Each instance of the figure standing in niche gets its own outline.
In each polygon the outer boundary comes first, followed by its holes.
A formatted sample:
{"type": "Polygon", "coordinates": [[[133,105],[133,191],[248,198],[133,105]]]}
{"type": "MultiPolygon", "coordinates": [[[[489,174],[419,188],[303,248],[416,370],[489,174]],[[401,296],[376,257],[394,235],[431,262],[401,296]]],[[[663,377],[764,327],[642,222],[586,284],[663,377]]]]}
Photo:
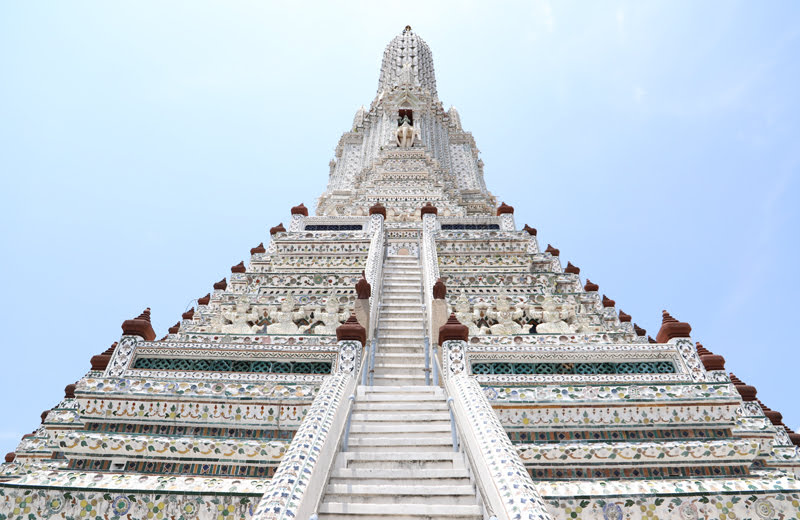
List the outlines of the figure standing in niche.
{"type": "Polygon", "coordinates": [[[491,334],[503,335],[516,334],[522,333],[522,326],[517,322],[524,314],[524,310],[513,308],[510,300],[507,294],[503,291],[497,297],[495,305],[495,310],[489,310],[486,316],[498,322],[490,327],[491,334]]]}
{"type": "Polygon", "coordinates": [[[401,148],[412,148],[415,137],[419,137],[419,133],[411,124],[407,116],[403,116],[400,126],[396,129],[396,137],[397,145],[401,148]]]}
{"type": "Polygon", "coordinates": [[[258,332],[259,328],[257,324],[259,317],[258,310],[252,306],[246,294],[242,294],[237,299],[234,306],[224,309],[220,311],[222,324],[221,330],[223,333],[238,334],[245,334],[258,332]]]}
{"type": "Polygon", "coordinates": [[[569,334],[575,332],[574,327],[565,321],[571,318],[575,313],[574,307],[567,305],[559,305],[553,296],[549,294],[544,297],[541,311],[529,310],[530,317],[539,321],[539,325],[535,328],[537,333],[551,333],[569,334]]]}
{"type": "Polygon", "coordinates": [[[295,312],[295,299],[290,292],[281,304],[279,309],[272,312],[270,316],[273,323],[267,327],[268,334],[297,334],[300,330],[293,320],[303,318],[306,314],[302,311],[295,312]]]}
{"type": "Polygon", "coordinates": [[[470,303],[463,290],[455,303],[455,316],[460,322],[468,327],[470,336],[474,336],[484,334],[484,330],[476,324],[476,320],[478,317],[478,311],[472,311],[470,303]]]}
{"type": "Polygon", "coordinates": [[[346,311],[339,312],[340,305],[336,297],[332,295],[327,299],[325,306],[324,311],[320,311],[316,315],[321,323],[313,328],[313,334],[330,335],[335,335],[337,327],[350,316],[346,311]]]}

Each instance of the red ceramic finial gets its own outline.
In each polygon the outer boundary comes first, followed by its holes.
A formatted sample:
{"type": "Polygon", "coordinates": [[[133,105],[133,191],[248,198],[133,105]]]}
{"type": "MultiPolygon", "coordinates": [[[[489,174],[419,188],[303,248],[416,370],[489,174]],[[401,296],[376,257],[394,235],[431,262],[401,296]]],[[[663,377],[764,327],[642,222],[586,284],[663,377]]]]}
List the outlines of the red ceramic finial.
{"type": "Polygon", "coordinates": [[[246,268],[242,260],[241,262],[231,267],[231,272],[234,273],[244,273],[246,272],[246,268]]]}
{"type": "Polygon", "coordinates": [[[308,209],[302,203],[297,206],[293,207],[292,207],[290,211],[292,215],[297,215],[308,216],[308,209]]]}
{"type": "Polygon", "coordinates": [[[757,391],[755,387],[746,384],[732,373],[730,373],[729,376],[737,391],[740,395],[744,401],[755,401],[756,399],[757,391]]]}
{"type": "Polygon", "coordinates": [[[614,307],[615,305],[615,301],[610,299],[605,295],[602,295],[602,306],[606,308],[614,307]]]}
{"type": "Polygon", "coordinates": [[[194,307],[193,307],[188,311],[184,312],[182,315],[182,319],[185,320],[189,320],[193,319],[194,313],[194,307]]]}
{"type": "Polygon", "coordinates": [[[532,236],[536,236],[537,235],[537,231],[536,228],[533,228],[526,224],[525,225],[523,229],[525,231],[530,235],[532,236]]]}
{"type": "Polygon", "coordinates": [[[211,296],[209,292],[208,294],[203,297],[199,298],[197,301],[198,305],[208,305],[210,301],[211,296]]]}
{"type": "Polygon", "coordinates": [[[11,463],[15,461],[16,455],[14,452],[10,452],[5,455],[5,462],[7,463],[11,463]]]}
{"type": "Polygon", "coordinates": [[[227,287],[227,282],[225,277],[221,280],[213,284],[213,289],[216,290],[222,290],[224,291],[227,287]]]}
{"type": "Polygon", "coordinates": [[[469,331],[468,327],[460,323],[453,312],[451,314],[447,321],[439,330],[439,344],[442,345],[444,341],[454,340],[467,341],[469,337],[469,331]]]}
{"type": "Polygon", "coordinates": [[[251,256],[252,255],[266,252],[266,250],[264,246],[262,241],[258,246],[255,247],[250,249],[251,256]]]}
{"type": "Polygon", "coordinates": [[[438,209],[429,202],[427,202],[421,209],[421,217],[424,217],[424,215],[429,214],[438,215],[438,209]]]}
{"type": "Polygon", "coordinates": [[[496,215],[499,216],[503,214],[512,214],[514,213],[514,209],[513,207],[508,205],[504,202],[502,202],[500,206],[497,208],[497,212],[496,215]]]}
{"type": "Polygon", "coordinates": [[[371,286],[366,279],[362,276],[359,280],[355,285],[355,289],[357,294],[357,299],[369,299],[371,295],[371,286]]]}
{"type": "Polygon", "coordinates": [[[348,340],[361,342],[363,347],[366,343],[366,330],[363,326],[359,324],[354,314],[352,314],[345,323],[336,328],[337,341],[343,341],[348,340]]]}
{"type": "Polygon", "coordinates": [[[599,289],[599,285],[592,282],[587,278],[586,282],[584,286],[584,290],[587,292],[597,292],[599,289]]]}
{"type": "Polygon", "coordinates": [[[688,323],[680,322],[674,318],[665,310],[662,313],[662,325],[656,337],[657,343],[667,343],[670,339],[677,338],[686,338],[690,337],[691,327],[688,323]]]}
{"type": "Polygon", "coordinates": [[[635,332],[637,335],[638,336],[645,336],[646,334],[646,330],[642,328],[635,323],[634,323],[633,327],[635,332]]]}
{"type": "Polygon", "coordinates": [[[270,228],[269,233],[270,231],[270,235],[274,235],[278,233],[286,232],[286,230],[282,223],[279,223],[277,226],[270,228]]]}
{"type": "Polygon", "coordinates": [[[146,308],[138,317],[129,320],[125,320],[122,325],[123,335],[132,335],[139,336],[148,341],[152,341],[155,339],[156,335],[152,327],[150,319],[150,308],[146,308]]]}
{"type": "Polygon", "coordinates": [[[631,322],[632,317],[624,312],[625,311],[620,310],[619,313],[619,318],[620,322],[631,322]]]}
{"type": "Polygon", "coordinates": [[[445,285],[443,281],[439,278],[433,286],[432,291],[434,299],[443,300],[445,299],[447,290],[445,285]]]}
{"type": "Polygon", "coordinates": [[[90,361],[91,365],[91,370],[96,371],[104,371],[107,367],[112,355],[118,344],[117,342],[114,342],[107,350],[100,354],[93,356],[90,361]]]}
{"type": "Polygon", "coordinates": [[[382,215],[386,220],[387,213],[386,208],[379,202],[378,202],[369,208],[369,215],[382,215]]]}
{"type": "Polygon", "coordinates": [[[65,398],[74,398],[75,396],[75,390],[78,384],[72,383],[67,385],[66,386],[64,390],[65,394],[65,398]]]}
{"type": "Polygon", "coordinates": [[[568,263],[564,270],[565,273],[579,275],[580,273],[580,268],[577,267],[572,264],[568,260],[568,263]]]}
{"type": "Polygon", "coordinates": [[[168,328],[168,333],[171,334],[177,334],[180,328],[180,320],[179,322],[175,322],[177,323],[171,327],[168,328]]]}
{"type": "Polygon", "coordinates": [[[725,365],[725,361],[724,357],[714,354],[703,346],[701,343],[697,342],[696,346],[699,357],[704,366],[707,371],[718,370],[724,370],[725,365]]]}
{"type": "Polygon", "coordinates": [[[548,244],[548,245],[545,251],[546,253],[550,253],[551,255],[556,257],[560,256],[560,250],[553,247],[552,245],[548,244]]]}

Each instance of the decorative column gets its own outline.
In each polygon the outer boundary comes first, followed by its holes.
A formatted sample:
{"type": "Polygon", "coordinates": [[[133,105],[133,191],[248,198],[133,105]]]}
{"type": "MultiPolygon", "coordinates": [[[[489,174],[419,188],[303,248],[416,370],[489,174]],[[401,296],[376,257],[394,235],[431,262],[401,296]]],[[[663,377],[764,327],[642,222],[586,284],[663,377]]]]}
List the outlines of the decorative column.
{"type": "Polygon", "coordinates": [[[123,334],[118,345],[112,352],[105,371],[105,376],[118,377],[129,367],[136,345],[148,341],[152,341],[157,337],[150,322],[150,308],[147,308],[136,318],[124,321],[122,325],[123,334]]]}
{"type": "Polygon", "coordinates": [[[503,202],[497,209],[497,216],[501,218],[500,229],[502,231],[515,231],[515,224],[513,215],[514,213],[514,208],[508,205],[503,202]]]}
{"type": "Polygon", "coordinates": [[[291,208],[291,220],[289,230],[294,232],[298,231],[302,231],[304,227],[304,218],[308,216],[308,209],[302,203],[299,205],[291,208]]]}
{"type": "Polygon", "coordinates": [[[447,322],[447,304],[445,300],[446,292],[446,287],[442,280],[439,278],[433,286],[432,293],[433,299],[431,303],[431,315],[432,331],[431,342],[439,344],[439,329],[447,322]]]}
{"type": "Polygon", "coordinates": [[[359,324],[369,332],[370,330],[370,308],[371,286],[369,282],[363,276],[355,285],[355,289],[357,294],[357,298],[354,305],[354,314],[359,324]]]}

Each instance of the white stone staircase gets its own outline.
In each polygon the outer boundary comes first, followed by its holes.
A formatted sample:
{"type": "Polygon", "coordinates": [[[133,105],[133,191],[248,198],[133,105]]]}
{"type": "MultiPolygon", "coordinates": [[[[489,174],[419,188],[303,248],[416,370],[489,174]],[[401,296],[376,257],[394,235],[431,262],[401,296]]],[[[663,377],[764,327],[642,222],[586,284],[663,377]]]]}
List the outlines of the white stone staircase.
{"type": "Polygon", "coordinates": [[[359,386],[352,415],[348,450],[338,453],[319,512],[320,520],[342,520],[346,518],[419,520],[436,518],[476,520],[483,516],[461,453],[453,451],[449,414],[443,389],[437,386],[425,386],[424,365],[424,318],[422,310],[422,278],[418,258],[410,256],[389,256],[385,261],[381,311],[378,326],[378,345],[375,363],[374,386],[359,386]]]}

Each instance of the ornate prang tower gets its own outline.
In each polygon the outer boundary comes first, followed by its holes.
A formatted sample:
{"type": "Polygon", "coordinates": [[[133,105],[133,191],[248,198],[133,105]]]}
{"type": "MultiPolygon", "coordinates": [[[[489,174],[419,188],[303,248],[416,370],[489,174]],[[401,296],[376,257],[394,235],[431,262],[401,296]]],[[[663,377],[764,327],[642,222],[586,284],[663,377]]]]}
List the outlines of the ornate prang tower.
{"type": "Polygon", "coordinates": [[[690,340],[691,327],[665,313],[654,340],[569,262],[563,267],[558,248],[540,248],[534,227],[516,228],[512,206],[499,204],[486,188],[477,148],[453,107],[446,112],[438,98],[431,50],[408,26],[386,47],[375,100],[357,112],[351,129],[341,137],[315,217],[302,204],[291,208],[289,224],[271,227],[268,246],[258,245],[203,297],[158,341],[148,310],[122,324],[122,338],[91,359],[91,370],[73,385],[0,467],[0,519],[257,519],[292,520],[361,518],[534,520],[539,519],[800,519],[800,436],[782,425],[782,416],[757,400],[756,389],[724,371],[724,359],[690,340]]]}

